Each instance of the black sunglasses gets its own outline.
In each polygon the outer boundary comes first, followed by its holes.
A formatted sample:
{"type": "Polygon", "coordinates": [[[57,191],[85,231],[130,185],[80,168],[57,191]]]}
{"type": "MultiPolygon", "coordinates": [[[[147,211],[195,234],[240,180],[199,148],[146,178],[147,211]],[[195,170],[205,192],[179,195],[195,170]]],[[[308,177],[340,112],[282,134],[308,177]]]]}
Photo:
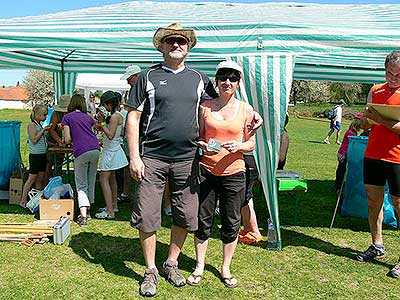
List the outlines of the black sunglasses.
{"type": "Polygon", "coordinates": [[[164,38],[164,42],[168,44],[173,45],[176,43],[179,45],[186,45],[188,42],[185,38],[181,37],[183,38],[177,37],[170,37],[165,39],[164,38]]]}
{"type": "Polygon", "coordinates": [[[219,80],[223,82],[228,80],[228,78],[230,82],[238,82],[240,79],[240,77],[233,75],[229,76],[225,75],[219,75],[218,77],[217,75],[217,80],[219,80]]]}

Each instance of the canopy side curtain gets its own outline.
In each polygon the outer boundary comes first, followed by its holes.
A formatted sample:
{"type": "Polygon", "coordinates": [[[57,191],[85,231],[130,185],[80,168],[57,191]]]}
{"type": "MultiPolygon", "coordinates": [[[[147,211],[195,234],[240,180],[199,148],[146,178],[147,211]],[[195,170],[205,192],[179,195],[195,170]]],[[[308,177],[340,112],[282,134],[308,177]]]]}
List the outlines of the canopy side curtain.
{"type": "Polygon", "coordinates": [[[55,101],[56,105],[59,102],[60,96],[64,94],[68,94],[72,96],[74,93],[75,86],[76,82],[77,74],[76,72],[53,72],[53,81],[55,92],[55,101]]]}
{"type": "Polygon", "coordinates": [[[254,110],[260,113],[264,121],[262,128],[258,129],[256,137],[256,145],[255,156],[258,166],[265,197],[272,222],[275,226],[281,250],[282,248],[278,204],[278,192],[276,182],[275,173],[278,162],[280,145],[289,99],[292,82],[294,63],[294,58],[290,55],[260,55],[262,56],[234,57],[229,58],[235,61],[244,69],[244,77],[241,83],[239,91],[239,97],[253,106],[254,110]]]}

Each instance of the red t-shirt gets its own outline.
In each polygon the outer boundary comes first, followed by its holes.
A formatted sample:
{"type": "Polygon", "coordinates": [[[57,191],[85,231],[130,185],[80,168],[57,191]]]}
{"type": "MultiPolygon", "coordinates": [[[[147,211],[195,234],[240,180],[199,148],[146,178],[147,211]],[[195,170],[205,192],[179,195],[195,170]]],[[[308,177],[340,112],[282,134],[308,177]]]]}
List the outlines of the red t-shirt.
{"type": "MultiPolygon", "coordinates": [[[[369,136],[367,148],[364,156],[367,158],[386,161],[394,163],[400,164],[400,139],[399,134],[381,125],[373,125],[369,136]]],[[[386,83],[379,85],[372,86],[372,103],[392,105],[400,105],[400,88],[392,89],[386,83]]]]}

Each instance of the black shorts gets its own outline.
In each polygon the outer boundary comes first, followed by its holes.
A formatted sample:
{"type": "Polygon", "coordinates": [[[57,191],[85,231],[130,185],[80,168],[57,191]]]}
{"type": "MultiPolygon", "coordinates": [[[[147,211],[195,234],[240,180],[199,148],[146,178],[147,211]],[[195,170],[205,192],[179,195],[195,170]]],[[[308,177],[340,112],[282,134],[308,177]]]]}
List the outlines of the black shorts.
{"type": "Polygon", "coordinates": [[[29,173],[32,174],[37,174],[40,172],[44,172],[46,171],[47,159],[47,155],[46,153],[44,154],[29,154],[29,173]]]}
{"type": "Polygon", "coordinates": [[[400,164],[397,164],[381,160],[370,159],[368,158],[364,158],[364,184],[379,186],[385,186],[387,180],[389,188],[389,193],[394,196],[400,196],[400,164]]]}
{"type": "Polygon", "coordinates": [[[243,155],[245,163],[246,169],[246,183],[245,196],[245,200],[242,206],[246,206],[249,202],[249,200],[253,198],[253,188],[255,180],[257,179],[259,175],[254,156],[252,155],[243,155]]]}

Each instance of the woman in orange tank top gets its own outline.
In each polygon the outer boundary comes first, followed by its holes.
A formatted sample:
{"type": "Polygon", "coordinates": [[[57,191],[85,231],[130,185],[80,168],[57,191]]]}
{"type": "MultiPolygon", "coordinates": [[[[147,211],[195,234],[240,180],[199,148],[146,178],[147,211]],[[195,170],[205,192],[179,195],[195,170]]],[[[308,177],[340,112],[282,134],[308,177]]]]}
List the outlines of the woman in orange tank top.
{"type": "Polygon", "coordinates": [[[198,145],[204,151],[200,161],[201,175],[199,202],[198,229],[195,233],[196,261],[196,268],[188,278],[187,283],[191,285],[198,285],[204,272],[205,258],[208,242],[213,224],[215,210],[218,198],[222,225],[219,233],[223,244],[223,254],[221,270],[221,280],[226,287],[234,287],[238,284],[236,279],[230,274],[230,265],[236,247],[240,225],[241,207],[245,197],[245,165],[242,152],[251,152],[254,148],[255,142],[254,137],[249,136],[247,129],[251,124],[254,112],[252,107],[246,103],[240,101],[235,98],[235,93],[238,87],[242,72],[241,67],[232,61],[224,61],[217,66],[216,81],[219,92],[219,97],[213,100],[204,102],[200,107],[199,114],[200,136],[198,145]]]}

